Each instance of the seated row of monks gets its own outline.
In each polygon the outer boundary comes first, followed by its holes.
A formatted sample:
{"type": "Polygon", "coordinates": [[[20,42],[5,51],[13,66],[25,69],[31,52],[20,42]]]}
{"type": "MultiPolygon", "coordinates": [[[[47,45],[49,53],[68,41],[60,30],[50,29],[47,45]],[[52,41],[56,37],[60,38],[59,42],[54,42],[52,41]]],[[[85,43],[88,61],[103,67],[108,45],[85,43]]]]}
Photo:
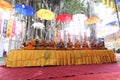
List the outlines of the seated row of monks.
{"type": "Polygon", "coordinates": [[[73,43],[69,38],[66,46],[62,40],[61,38],[60,41],[56,43],[52,38],[48,43],[46,40],[42,39],[40,40],[31,40],[26,44],[24,43],[23,45],[25,46],[21,48],[29,50],[30,49],[34,50],[35,48],[36,50],[43,49],[67,49],[71,50],[76,49],[107,49],[103,46],[105,45],[101,42],[96,43],[95,41],[91,41],[90,44],[85,40],[83,40],[85,41],[81,44],[79,40],[75,40],[77,41],[73,44],[73,43]]]}

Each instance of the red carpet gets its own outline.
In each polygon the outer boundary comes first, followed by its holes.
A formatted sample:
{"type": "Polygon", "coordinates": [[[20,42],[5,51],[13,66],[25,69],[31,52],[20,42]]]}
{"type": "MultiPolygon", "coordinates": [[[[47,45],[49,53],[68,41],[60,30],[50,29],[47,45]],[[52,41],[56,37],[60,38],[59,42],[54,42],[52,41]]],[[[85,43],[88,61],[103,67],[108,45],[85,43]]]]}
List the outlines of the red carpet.
{"type": "MultiPolygon", "coordinates": [[[[98,74],[94,74],[90,75],[92,74],[84,75],[79,75],[71,77],[58,78],[52,79],[43,79],[46,80],[120,80],[120,72],[113,72],[111,73],[106,73],[98,74]]],[[[38,78],[38,80],[39,80],[39,79],[38,78]]]]}
{"type": "MultiPolygon", "coordinates": [[[[117,80],[117,79],[115,79],[115,78],[120,77],[120,63],[113,63],[111,64],[99,64],[89,65],[85,65],[69,66],[57,66],[41,67],[37,67],[21,68],[12,68],[0,67],[0,80],[49,80],[47,79],[53,80],[51,79],[56,80],[60,80],[64,79],[67,80],[65,79],[74,80],[95,80],[97,79],[88,79],[91,78],[100,78],[98,79],[97,80],[117,80]],[[110,78],[111,77],[112,77],[114,78],[110,78]],[[77,79],[72,79],[75,78],[77,79]],[[82,79],[85,78],[87,79],[82,79]],[[108,78],[110,79],[105,79],[108,78]],[[104,76],[105,75],[107,76],[104,76]]],[[[120,79],[118,79],[119,80],[120,80],[120,79]]]]}

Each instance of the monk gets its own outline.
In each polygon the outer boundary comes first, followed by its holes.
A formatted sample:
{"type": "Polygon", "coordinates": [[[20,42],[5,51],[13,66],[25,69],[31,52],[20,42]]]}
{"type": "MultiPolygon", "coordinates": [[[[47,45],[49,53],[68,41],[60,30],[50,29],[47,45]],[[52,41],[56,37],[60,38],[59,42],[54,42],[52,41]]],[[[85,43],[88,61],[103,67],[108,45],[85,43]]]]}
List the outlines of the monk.
{"type": "Polygon", "coordinates": [[[82,49],[89,49],[89,46],[87,41],[85,39],[82,45],[82,49]]]}
{"type": "Polygon", "coordinates": [[[96,48],[99,49],[105,49],[105,47],[103,43],[99,40],[98,41],[97,45],[96,43],[96,48]]]}
{"type": "Polygon", "coordinates": [[[75,43],[74,44],[74,48],[77,49],[81,49],[81,44],[79,40],[77,39],[75,43]]]}
{"type": "Polygon", "coordinates": [[[39,45],[40,49],[44,49],[45,48],[47,44],[45,39],[43,38],[39,41],[39,45]]]}
{"type": "Polygon", "coordinates": [[[39,39],[36,39],[35,42],[35,48],[36,50],[39,49],[39,44],[40,46],[39,41],[39,39]]]}
{"type": "Polygon", "coordinates": [[[22,43],[23,47],[26,47],[27,46],[26,42],[24,42],[22,43]]]}
{"type": "Polygon", "coordinates": [[[56,48],[59,49],[65,49],[65,45],[62,40],[61,38],[60,41],[57,43],[56,48]]]}
{"type": "Polygon", "coordinates": [[[52,38],[49,43],[49,46],[52,47],[56,47],[56,43],[52,38]]]}
{"type": "Polygon", "coordinates": [[[96,43],[93,39],[92,41],[91,39],[90,44],[91,49],[96,49],[96,43]]]}
{"type": "Polygon", "coordinates": [[[36,40],[32,40],[30,41],[33,46],[37,45],[36,44],[36,40]]]}
{"type": "Polygon", "coordinates": [[[47,44],[47,49],[55,49],[56,47],[56,43],[52,38],[47,44]]]}
{"type": "Polygon", "coordinates": [[[35,49],[34,45],[30,42],[27,43],[29,44],[25,45],[27,46],[23,48],[29,50],[34,50],[35,49]]]}
{"type": "Polygon", "coordinates": [[[73,44],[70,39],[69,37],[67,44],[67,49],[73,49],[73,44]]]}

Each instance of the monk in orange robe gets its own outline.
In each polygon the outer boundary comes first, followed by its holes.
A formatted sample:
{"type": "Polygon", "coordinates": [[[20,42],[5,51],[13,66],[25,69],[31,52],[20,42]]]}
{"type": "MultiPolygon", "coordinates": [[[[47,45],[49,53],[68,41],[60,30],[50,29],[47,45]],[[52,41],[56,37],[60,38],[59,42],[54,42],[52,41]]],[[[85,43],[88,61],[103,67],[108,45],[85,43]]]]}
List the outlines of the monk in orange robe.
{"type": "Polygon", "coordinates": [[[50,48],[51,47],[54,47],[55,49],[56,45],[56,43],[52,38],[49,43],[50,48]]]}
{"type": "Polygon", "coordinates": [[[81,49],[81,44],[79,40],[77,39],[75,43],[74,44],[74,48],[77,49],[81,49]]]}
{"type": "Polygon", "coordinates": [[[23,49],[32,50],[36,48],[34,46],[31,42],[31,40],[29,40],[25,48],[23,49]]]}
{"type": "Polygon", "coordinates": [[[39,45],[40,49],[45,49],[45,48],[47,45],[47,43],[45,39],[43,38],[39,41],[39,45]]]}
{"type": "Polygon", "coordinates": [[[73,44],[70,39],[69,37],[67,44],[67,49],[73,49],[73,44]]]}
{"type": "Polygon", "coordinates": [[[23,47],[26,47],[27,46],[26,42],[24,42],[22,43],[23,47]]]}
{"type": "Polygon", "coordinates": [[[96,43],[96,48],[99,49],[105,49],[105,48],[104,44],[100,41],[98,41],[97,45],[96,43]]]}
{"type": "Polygon", "coordinates": [[[57,44],[57,46],[56,44],[57,49],[65,49],[65,45],[62,40],[61,38],[60,40],[57,44]]]}
{"type": "Polygon", "coordinates": [[[31,43],[34,47],[36,45],[36,41],[35,40],[31,40],[31,43]]]}
{"type": "Polygon", "coordinates": [[[91,49],[96,49],[96,43],[93,39],[92,41],[91,39],[90,44],[91,49]]]}
{"type": "Polygon", "coordinates": [[[56,42],[52,39],[47,43],[47,47],[45,48],[50,49],[56,49],[56,42]]]}
{"type": "Polygon", "coordinates": [[[82,45],[82,49],[89,49],[89,46],[87,41],[85,39],[82,45]]]}

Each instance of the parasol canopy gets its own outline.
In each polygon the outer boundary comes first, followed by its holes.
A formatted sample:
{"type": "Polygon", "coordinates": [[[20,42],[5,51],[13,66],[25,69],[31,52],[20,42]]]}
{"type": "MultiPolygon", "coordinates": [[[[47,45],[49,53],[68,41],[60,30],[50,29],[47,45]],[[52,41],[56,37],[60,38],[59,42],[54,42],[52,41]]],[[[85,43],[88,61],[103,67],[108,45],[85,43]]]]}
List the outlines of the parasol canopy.
{"type": "Polygon", "coordinates": [[[37,22],[36,22],[32,24],[32,28],[33,27],[37,29],[43,29],[45,27],[43,23],[37,22]]]}
{"type": "MultiPolygon", "coordinates": [[[[38,36],[38,29],[42,29],[41,30],[45,27],[43,23],[39,22],[34,22],[36,23],[33,23],[31,27],[35,28],[37,31],[36,32],[36,36],[38,36]]],[[[42,37],[42,30],[41,32],[41,39],[42,37]]]]}
{"type": "Polygon", "coordinates": [[[56,17],[56,21],[61,22],[68,22],[72,20],[73,19],[72,15],[68,14],[61,14],[56,17]]]}
{"type": "Polygon", "coordinates": [[[108,23],[104,26],[118,26],[117,21],[113,21],[108,23]]]}
{"type": "Polygon", "coordinates": [[[51,10],[45,9],[41,9],[37,11],[37,17],[42,18],[40,19],[50,20],[54,19],[55,15],[54,14],[51,10]]]}
{"type": "Polygon", "coordinates": [[[117,0],[116,3],[117,6],[120,6],[120,0],[117,0]]]}
{"type": "Polygon", "coordinates": [[[21,14],[25,16],[34,16],[35,12],[34,8],[30,6],[23,4],[16,4],[15,7],[14,7],[18,14],[21,14]]]}
{"type": "Polygon", "coordinates": [[[96,16],[92,16],[94,17],[91,17],[86,20],[85,19],[85,24],[93,24],[97,23],[100,19],[96,16]]]}
{"type": "Polygon", "coordinates": [[[0,11],[2,11],[13,10],[13,9],[12,5],[8,2],[4,0],[0,0],[0,11]]]}

